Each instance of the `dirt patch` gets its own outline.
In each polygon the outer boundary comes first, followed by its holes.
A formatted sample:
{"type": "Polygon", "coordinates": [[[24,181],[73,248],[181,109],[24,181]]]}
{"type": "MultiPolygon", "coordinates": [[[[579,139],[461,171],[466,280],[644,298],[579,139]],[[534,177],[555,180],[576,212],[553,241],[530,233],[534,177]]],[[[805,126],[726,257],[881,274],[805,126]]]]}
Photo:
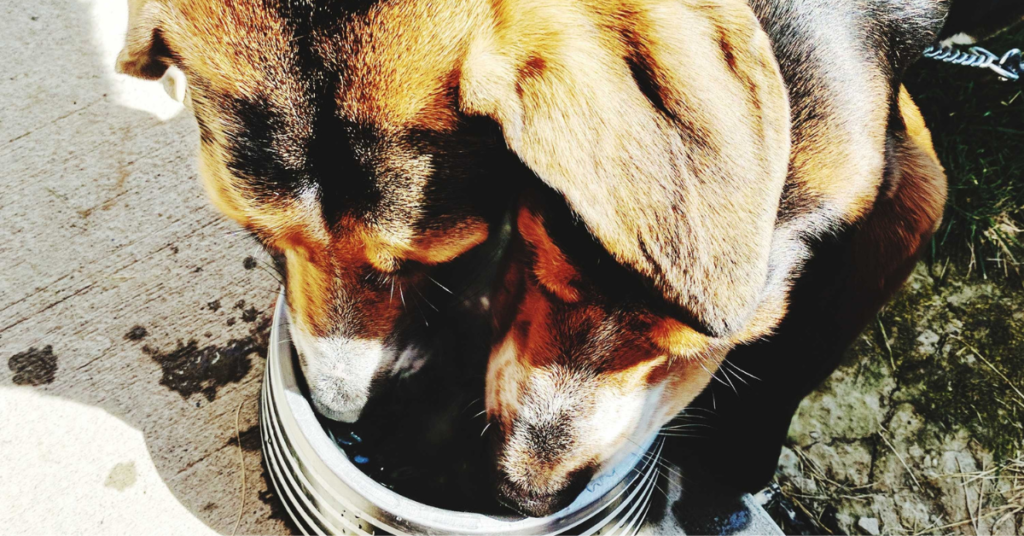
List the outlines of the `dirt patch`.
{"type": "Polygon", "coordinates": [[[899,296],[878,315],[877,322],[861,336],[837,371],[801,405],[792,424],[776,480],[785,494],[812,519],[816,532],[906,534],[1018,534],[1024,531],[1024,352],[1024,291],[1017,285],[997,285],[985,280],[958,278],[951,268],[933,273],[921,265],[899,296]]]}
{"type": "Polygon", "coordinates": [[[148,333],[145,327],[140,325],[136,325],[123,336],[125,340],[133,341],[137,341],[142,339],[146,337],[148,333]]]}
{"type": "Polygon", "coordinates": [[[32,347],[25,351],[14,355],[8,361],[8,367],[13,373],[12,380],[14,384],[37,386],[52,383],[58,369],[57,358],[53,353],[51,344],[39,349],[32,347]]]}
{"type": "Polygon", "coordinates": [[[163,375],[159,383],[187,398],[198,393],[203,394],[209,401],[213,401],[220,387],[243,379],[251,369],[251,360],[253,355],[265,355],[268,346],[271,318],[266,314],[253,321],[247,337],[229,340],[224,345],[208,345],[200,347],[198,340],[192,339],[185,343],[179,341],[173,350],[166,351],[146,345],[142,350],[161,366],[163,375]]]}

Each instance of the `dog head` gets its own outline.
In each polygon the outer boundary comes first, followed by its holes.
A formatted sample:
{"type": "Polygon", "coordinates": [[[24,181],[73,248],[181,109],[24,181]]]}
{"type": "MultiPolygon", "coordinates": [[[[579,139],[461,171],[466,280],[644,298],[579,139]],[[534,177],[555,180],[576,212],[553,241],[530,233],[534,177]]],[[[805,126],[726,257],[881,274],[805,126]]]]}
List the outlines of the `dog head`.
{"type": "Polygon", "coordinates": [[[767,39],[745,2],[722,1],[499,3],[493,32],[470,51],[461,96],[469,108],[497,120],[510,147],[551,191],[524,197],[516,219],[517,234],[494,304],[498,336],[488,366],[486,404],[494,435],[501,500],[530,515],[547,515],[569,504],[591,475],[626,454],[681,410],[705,387],[729,348],[768,333],[784,305],[772,299],[770,250],[789,157],[789,111],[785,89],[767,39]]]}
{"type": "Polygon", "coordinates": [[[501,194],[510,156],[494,123],[460,113],[458,93],[462,57],[475,24],[470,11],[436,9],[428,2],[307,1],[297,0],[133,0],[126,44],[118,59],[119,72],[150,79],[159,78],[171,64],[181,68],[187,79],[201,140],[200,175],[211,200],[220,210],[243,226],[280,259],[284,268],[293,339],[317,409],[330,419],[357,420],[374,387],[407,348],[407,327],[421,322],[455,287],[443,280],[443,268],[484,242],[503,217],[506,196],[501,194]]]}

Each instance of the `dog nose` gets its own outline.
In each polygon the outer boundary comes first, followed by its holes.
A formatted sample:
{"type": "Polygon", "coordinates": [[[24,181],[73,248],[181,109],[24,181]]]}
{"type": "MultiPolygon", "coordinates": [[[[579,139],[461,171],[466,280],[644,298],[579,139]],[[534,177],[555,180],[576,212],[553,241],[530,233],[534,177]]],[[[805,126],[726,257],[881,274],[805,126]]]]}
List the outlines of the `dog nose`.
{"type": "Polygon", "coordinates": [[[499,502],[525,515],[532,517],[542,517],[550,515],[563,509],[571,504],[585,488],[595,472],[592,467],[585,467],[575,471],[566,477],[561,487],[555,491],[542,491],[538,487],[531,485],[524,486],[516,483],[503,471],[499,471],[497,489],[499,502]]]}
{"type": "Polygon", "coordinates": [[[355,423],[359,418],[367,402],[366,397],[357,395],[353,396],[351,387],[340,381],[320,380],[311,385],[311,399],[317,412],[329,419],[347,423],[355,423]]]}
{"type": "Polygon", "coordinates": [[[352,424],[358,421],[361,414],[361,408],[351,409],[336,409],[323,404],[319,404],[314,401],[314,405],[319,413],[325,417],[331,420],[345,423],[352,424]]]}

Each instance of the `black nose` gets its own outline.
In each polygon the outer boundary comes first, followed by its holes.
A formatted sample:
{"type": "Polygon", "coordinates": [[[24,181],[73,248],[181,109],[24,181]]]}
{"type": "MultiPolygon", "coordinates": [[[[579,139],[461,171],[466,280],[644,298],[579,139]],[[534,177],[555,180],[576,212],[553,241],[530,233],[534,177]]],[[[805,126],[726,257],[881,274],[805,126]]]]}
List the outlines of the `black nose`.
{"type": "Polygon", "coordinates": [[[569,475],[561,489],[555,492],[541,492],[530,486],[525,487],[512,482],[503,472],[499,472],[497,485],[498,501],[508,507],[530,517],[542,517],[550,515],[563,509],[571,504],[585,488],[592,478],[595,470],[591,467],[585,467],[575,471],[569,475]]]}

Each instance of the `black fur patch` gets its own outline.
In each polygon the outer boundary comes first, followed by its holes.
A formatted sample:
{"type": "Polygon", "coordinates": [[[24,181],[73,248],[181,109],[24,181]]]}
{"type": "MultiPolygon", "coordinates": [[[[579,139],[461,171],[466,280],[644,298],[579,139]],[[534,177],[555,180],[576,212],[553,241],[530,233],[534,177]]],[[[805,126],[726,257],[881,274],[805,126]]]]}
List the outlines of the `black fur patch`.
{"type": "Polygon", "coordinates": [[[296,192],[300,186],[309,184],[310,178],[304,170],[285,161],[281,151],[283,144],[302,143],[301,141],[290,139],[286,124],[277,112],[271,108],[266,101],[258,101],[229,97],[224,106],[227,112],[238,124],[238,129],[230,135],[230,145],[226,148],[230,155],[228,165],[229,169],[249,182],[254,188],[257,195],[268,196],[281,192],[296,192]]]}

